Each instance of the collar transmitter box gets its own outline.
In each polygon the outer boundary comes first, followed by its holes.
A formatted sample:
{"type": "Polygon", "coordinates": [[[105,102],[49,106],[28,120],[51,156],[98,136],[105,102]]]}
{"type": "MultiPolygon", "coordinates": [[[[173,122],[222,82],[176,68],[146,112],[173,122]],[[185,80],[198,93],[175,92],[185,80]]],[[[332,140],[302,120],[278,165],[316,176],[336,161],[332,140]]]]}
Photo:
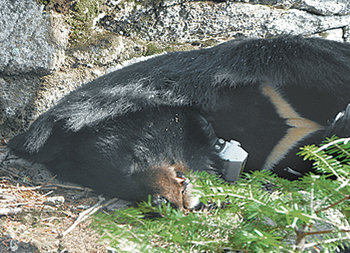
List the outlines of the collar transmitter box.
{"type": "Polygon", "coordinates": [[[240,143],[234,140],[226,141],[220,138],[215,142],[215,149],[219,154],[220,157],[223,161],[224,168],[223,173],[224,178],[228,181],[237,181],[240,175],[243,170],[247,160],[248,154],[242,147],[240,143]]]}

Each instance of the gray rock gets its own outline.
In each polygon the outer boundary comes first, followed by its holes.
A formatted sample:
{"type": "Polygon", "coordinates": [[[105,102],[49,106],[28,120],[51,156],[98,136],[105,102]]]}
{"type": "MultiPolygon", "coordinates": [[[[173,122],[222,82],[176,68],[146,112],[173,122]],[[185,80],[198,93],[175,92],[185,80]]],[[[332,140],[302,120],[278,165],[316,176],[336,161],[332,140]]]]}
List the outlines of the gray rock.
{"type": "Polygon", "coordinates": [[[39,79],[36,77],[25,77],[6,77],[0,78],[0,136],[7,137],[12,134],[18,132],[21,128],[25,127],[27,123],[31,120],[34,103],[34,100],[36,96],[39,85],[39,79]]]}
{"type": "MultiPolygon", "coordinates": [[[[248,4],[240,3],[229,1],[221,3],[195,2],[188,2],[170,5],[168,0],[168,5],[162,6],[156,6],[152,9],[146,8],[125,8],[123,12],[118,13],[114,16],[105,16],[101,23],[104,28],[110,31],[127,36],[137,36],[149,40],[156,40],[173,43],[186,43],[198,40],[206,40],[215,38],[216,40],[239,37],[263,37],[281,34],[314,34],[333,29],[344,27],[350,24],[350,15],[338,16],[340,15],[329,16],[314,15],[306,11],[291,9],[287,10],[260,5],[248,4]]],[[[286,1],[293,6],[291,1],[286,1]]]]}
{"type": "Polygon", "coordinates": [[[344,35],[343,36],[345,41],[350,43],[350,26],[348,26],[344,28],[344,35]]]}
{"type": "Polygon", "coordinates": [[[63,43],[55,42],[55,33],[51,33],[51,24],[49,14],[43,14],[42,9],[34,0],[24,0],[20,1],[12,0],[0,0],[0,73],[3,75],[22,75],[26,73],[33,73],[36,75],[44,75],[54,70],[60,62],[59,58],[55,55],[57,51],[63,49],[56,46],[63,43]]]}
{"type": "Polygon", "coordinates": [[[61,20],[55,15],[45,14],[40,6],[33,0],[24,0],[20,1],[12,0],[0,0],[0,136],[7,138],[27,126],[33,117],[39,86],[39,77],[55,71],[61,65],[65,58],[65,54],[64,50],[66,46],[68,35],[68,31],[61,20]]]}
{"type": "Polygon", "coordinates": [[[310,13],[321,15],[350,15],[350,2],[347,0],[237,0],[234,2],[241,2],[267,5],[276,7],[280,8],[289,9],[293,8],[294,9],[304,10],[310,13]]]}
{"type": "Polygon", "coordinates": [[[308,12],[317,14],[322,15],[349,15],[350,13],[350,2],[347,0],[302,0],[300,1],[296,1],[296,6],[295,4],[294,8],[299,8],[303,10],[307,10],[308,12]]]}
{"type": "Polygon", "coordinates": [[[273,17],[268,19],[266,22],[266,26],[267,30],[274,34],[295,34],[293,35],[302,34],[313,34],[344,27],[350,24],[350,15],[342,16],[325,16],[313,15],[304,11],[296,10],[290,10],[288,11],[283,11],[277,18],[273,17]]]}
{"type": "Polygon", "coordinates": [[[342,42],[344,41],[344,29],[340,28],[338,29],[327,30],[326,32],[318,33],[320,34],[315,34],[314,37],[320,37],[325,38],[331,40],[342,42]]]}

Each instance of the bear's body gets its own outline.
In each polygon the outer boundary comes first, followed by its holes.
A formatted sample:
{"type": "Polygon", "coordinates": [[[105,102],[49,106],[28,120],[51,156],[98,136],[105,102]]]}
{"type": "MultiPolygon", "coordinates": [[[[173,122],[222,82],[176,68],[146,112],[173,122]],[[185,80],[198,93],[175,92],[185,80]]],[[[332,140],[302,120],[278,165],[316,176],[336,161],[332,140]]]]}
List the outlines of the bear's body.
{"type": "Polygon", "coordinates": [[[239,141],[249,154],[246,170],[273,169],[280,175],[292,179],[299,175],[288,172],[289,167],[302,174],[310,169],[310,165],[304,163],[295,154],[300,145],[320,142],[326,134],[350,135],[350,107],[337,121],[331,122],[339,111],[343,111],[350,101],[350,45],[321,39],[284,36],[279,38],[229,41],[212,48],[186,52],[175,52],[155,57],[126,67],[96,79],[66,96],[55,106],[39,117],[26,132],[13,138],[9,144],[11,150],[22,157],[45,164],[49,169],[68,180],[92,187],[96,191],[126,199],[138,201],[146,198],[147,194],[158,194],[170,199],[169,190],[160,185],[169,180],[183,192],[186,187],[183,172],[190,169],[222,172],[221,161],[213,146],[216,136],[227,140],[234,139],[239,141]]]}

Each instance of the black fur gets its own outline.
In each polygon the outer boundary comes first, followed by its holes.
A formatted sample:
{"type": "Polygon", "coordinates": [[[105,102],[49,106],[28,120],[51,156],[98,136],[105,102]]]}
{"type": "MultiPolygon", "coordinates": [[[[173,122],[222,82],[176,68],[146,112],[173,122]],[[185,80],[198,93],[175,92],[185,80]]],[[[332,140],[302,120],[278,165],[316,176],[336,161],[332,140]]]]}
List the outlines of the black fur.
{"type": "Polygon", "coordinates": [[[17,154],[43,164],[66,179],[90,186],[97,191],[133,200],[142,200],[148,194],[158,193],[152,179],[160,166],[176,164],[183,164],[192,170],[221,170],[220,160],[212,147],[213,139],[209,123],[213,126],[216,136],[240,141],[249,154],[247,169],[261,169],[267,157],[275,145],[287,132],[290,126],[286,124],[287,120],[277,113],[275,107],[261,91],[262,87],[269,85],[281,95],[295,110],[298,114],[325,127],[321,130],[311,134],[294,144],[283,159],[274,168],[282,176],[294,178],[283,170],[287,165],[301,172],[309,170],[295,155],[297,146],[308,143],[319,142],[327,134],[349,135],[349,107],[341,120],[333,124],[329,121],[350,102],[350,45],[321,39],[285,36],[277,38],[263,39],[233,40],[211,48],[193,51],[169,53],[137,63],[103,76],[83,86],[66,96],[55,106],[39,117],[26,132],[12,139],[8,146],[17,154]]]}
{"type": "MultiPolygon", "coordinates": [[[[37,153],[17,152],[22,157],[44,164],[52,171],[63,179],[91,187],[97,192],[112,196],[116,195],[122,198],[135,201],[146,200],[148,194],[157,194],[157,179],[155,174],[160,167],[186,163],[187,167],[209,171],[214,170],[214,165],[220,165],[220,160],[211,144],[214,140],[209,138],[210,134],[205,126],[206,122],[197,111],[189,108],[181,108],[159,107],[135,112],[116,118],[109,118],[92,127],[86,126],[76,132],[66,131],[61,122],[56,123],[48,140],[37,153]]],[[[14,149],[21,146],[20,141],[25,138],[26,132],[12,139],[9,145],[14,149]]]]}

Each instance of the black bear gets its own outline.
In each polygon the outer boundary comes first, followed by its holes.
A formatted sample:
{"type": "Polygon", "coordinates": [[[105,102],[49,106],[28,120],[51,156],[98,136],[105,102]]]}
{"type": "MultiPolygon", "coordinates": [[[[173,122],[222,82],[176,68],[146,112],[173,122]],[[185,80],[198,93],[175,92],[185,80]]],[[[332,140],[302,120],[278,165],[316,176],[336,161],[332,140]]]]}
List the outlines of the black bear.
{"type": "Polygon", "coordinates": [[[149,193],[156,199],[164,198],[181,208],[192,208],[198,203],[191,195],[191,185],[184,175],[187,170],[203,170],[221,174],[224,166],[216,147],[217,137],[238,140],[250,155],[245,170],[272,169],[281,176],[292,179],[310,170],[310,166],[295,155],[299,146],[310,143],[318,143],[327,135],[349,136],[350,132],[350,84],[350,44],[315,38],[303,38],[299,36],[282,36],[268,39],[233,40],[211,48],[184,52],[175,52],[162,55],[131,65],[96,79],[67,95],[55,106],[39,117],[27,131],[13,138],[8,145],[17,155],[45,165],[64,179],[88,186],[101,193],[135,201],[144,200],[149,193]]]}

